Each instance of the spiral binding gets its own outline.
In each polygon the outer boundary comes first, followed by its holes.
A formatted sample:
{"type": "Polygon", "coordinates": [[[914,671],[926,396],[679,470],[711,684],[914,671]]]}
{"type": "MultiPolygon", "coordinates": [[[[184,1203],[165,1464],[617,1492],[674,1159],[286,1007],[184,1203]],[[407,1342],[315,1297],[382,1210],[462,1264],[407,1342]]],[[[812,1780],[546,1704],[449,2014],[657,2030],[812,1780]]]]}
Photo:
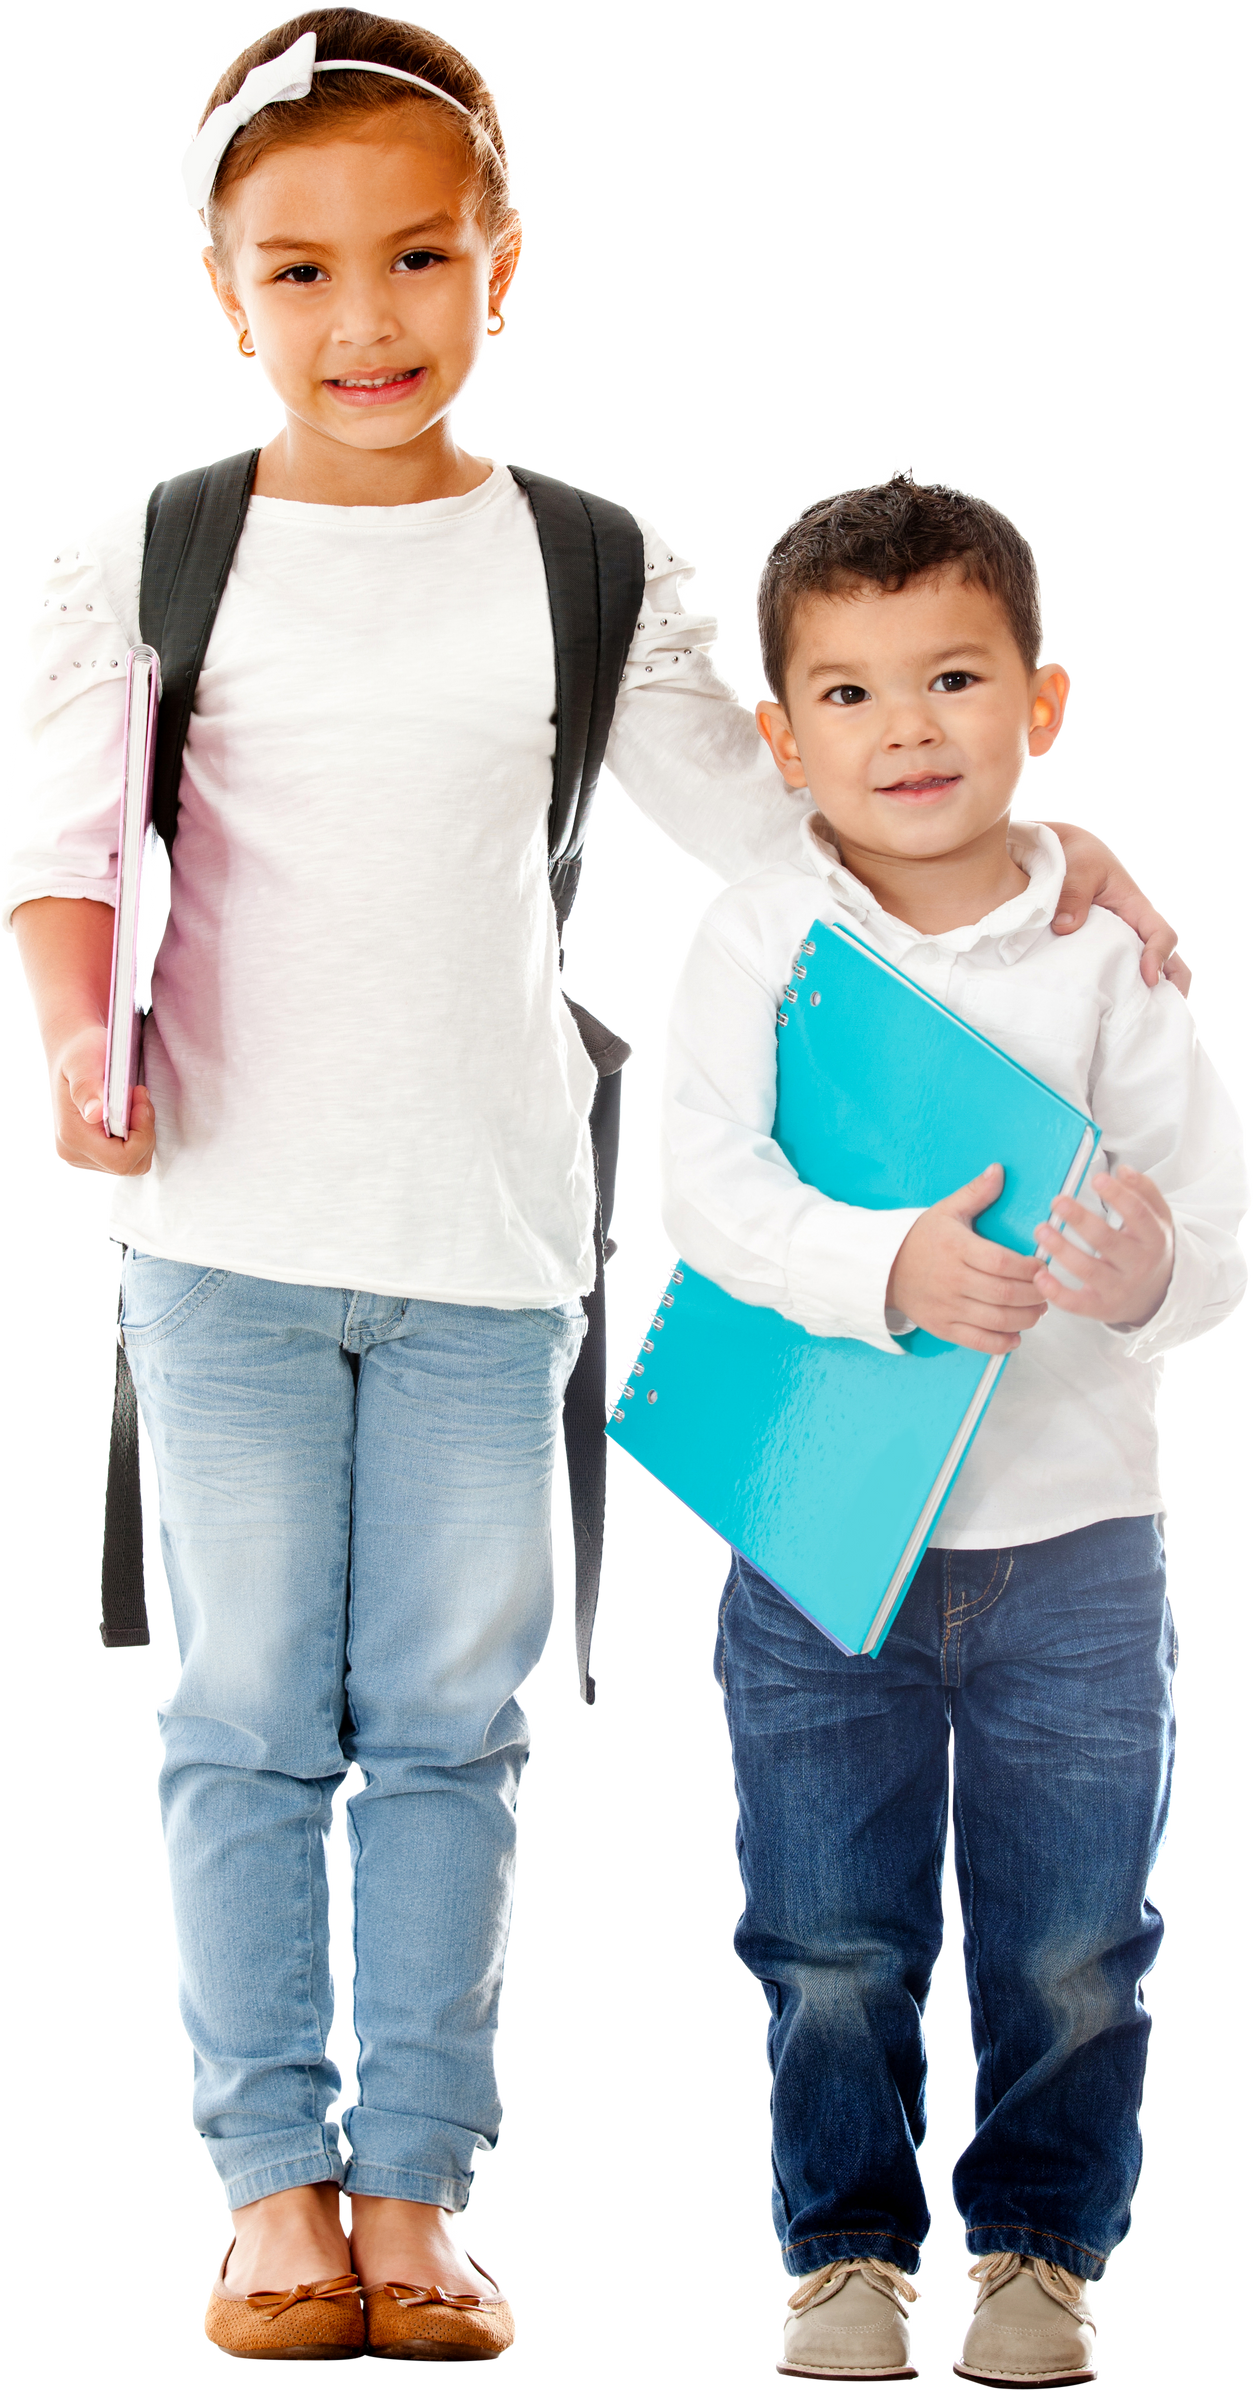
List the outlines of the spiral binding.
{"type": "MultiPolygon", "coordinates": [[[[655,1352],[655,1335],[663,1330],[666,1324],[662,1312],[674,1308],[675,1296],[668,1288],[660,1297],[658,1309],[651,1323],[653,1334],[645,1337],[640,1348],[640,1354],[631,1366],[627,1381],[622,1388],[617,1402],[609,1411],[609,1420],[621,1424],[625,1418],[625,1403],[634,1399],[636,1388],[629,1380],[643,1378],[647,1372],[644,1357],[655,1352]]],[[[669,1287],[681,1286],[684,1281],[684,1269],[677,1264],[671,1274],[669,1287]]],[[[659,1400],[657,1388],[645,1389],[645,1399],[652,1406],[659,1400]]]]}
{"type": "MultiPolygon", "coordinates": [[[[816,950],[814,941],[807,939],[801,941],[800,948],[791,966],[793,980],[805,980],[807,976],[807,965],[800,959],[804,956],[812,957],[816,950]]],[[[779,1026],[788,1026],[791,1015],[784,1007],[797,1004],[799,992],[795,985],[790,983],[783,989],[783,1003],[776,1012],[776,1020],[779,1026]]],[[[815,992],[810,995],[810,1004],[816,1007],[822,1001],[819,993],[815,992]]]]}

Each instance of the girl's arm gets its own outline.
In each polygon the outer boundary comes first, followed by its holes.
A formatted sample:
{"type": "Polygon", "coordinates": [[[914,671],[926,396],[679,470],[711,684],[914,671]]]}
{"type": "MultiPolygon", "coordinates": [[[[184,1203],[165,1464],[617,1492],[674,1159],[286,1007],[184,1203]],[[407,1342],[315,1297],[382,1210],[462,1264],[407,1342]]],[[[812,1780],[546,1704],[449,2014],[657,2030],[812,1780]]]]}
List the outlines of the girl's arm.
{"type": "Polygon", "coordinates": [[[89,900],[46,897],[19,905],[13,915],[13,925],[36,1010],[50,1070],[57,1151],[72,1166],[126,1176],[146,1173],[152,1163],[155,1123],[153,1107],[144,1087],[134,1090],[128,1139],[109,1138],[103,1124],[103,1079],[114,916],[111,905],[89,900]]]}
{"type": "Polygon", "coordinates": [[[2,918],[11,916],[50,1065],[58,1152],[74,1166],[129,1176],[148,1171],[153,1153],[153,1110],[145,1089],[135,1091],[128,1139],[110,1139],[103,1128],[103,1071],[113,932],[118,794],[125,705],[126,653],[135,636],[145,508],[136,504],[117,517],[89,547],[63,541],[48,559],[48,576],[38,604],[29,720],[36,747],[33,778],[16,851],[7,859],[2,918]]]}
{"type": "Polygon", "coordinates": [[[1083,926],[1094,904],[1124,919],[1144,945],[1139,967],[1145,984],[1154,987],[1161,973],[1186,997],[1191,983],[1191,971],[1175,950],[1176,932],[1150,903],[1111,850],[1092,834],[1067,823],[1049,823],[1065,850],[1066,876],[1052,926],[1056,935],[1070,935],[1083,926]]]}
{"type": "MultiPolygon", "coordinates": [[[[718,675],[709,652],[718,628],[712,617],[684,611],[679,592],[694,568],[642,520],[646,574],[639,626],[625,669],[606,756],[607,765],[631,797],[674,841],[732,883],[772,861],[793,856],[799,823],[809,809],[807,795],[787,790],[753,721],[718,675]]],[[[1151,988],[1163,971],[1186,995],[1191,975],[1174,950],[1175,934],[1104,843],[1076,825],[1051,823],[1066,855],[1067,875],[1053,928],[1062,936],[1080,929],[1095,903],[1123,918],[1143,942],[1142,977],[1151,988]]]]}

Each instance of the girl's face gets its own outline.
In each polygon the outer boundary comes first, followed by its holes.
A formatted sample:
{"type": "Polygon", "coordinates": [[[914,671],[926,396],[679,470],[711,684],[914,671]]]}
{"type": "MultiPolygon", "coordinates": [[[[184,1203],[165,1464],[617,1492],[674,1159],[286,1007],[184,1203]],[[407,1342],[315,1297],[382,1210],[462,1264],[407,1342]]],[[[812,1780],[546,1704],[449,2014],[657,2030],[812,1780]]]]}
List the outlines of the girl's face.
{"type": "Polygon", "coordinates": [[[204,258],[220,302],[241,335],[244,328],[290,419],[357,450],[386,450],[413,443],[443,418],[475,364],[491,309],[499,306],[516,265],[519,240],[516,219],[492,247],[477,216],[463,148],[455,133],[422,116],[407,118],[403,133],[378,116],[323,142],[301,143],[267,152],[228,194],[229,256],[204,258]]]}

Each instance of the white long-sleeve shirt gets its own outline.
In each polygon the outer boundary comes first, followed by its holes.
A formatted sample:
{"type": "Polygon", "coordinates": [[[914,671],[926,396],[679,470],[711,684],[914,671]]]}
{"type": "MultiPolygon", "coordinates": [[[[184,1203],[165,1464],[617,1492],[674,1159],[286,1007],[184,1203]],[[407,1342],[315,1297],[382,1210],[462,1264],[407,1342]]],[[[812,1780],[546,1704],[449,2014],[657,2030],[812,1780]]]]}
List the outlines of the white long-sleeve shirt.
{"type": "Polygon", "coordinates": [[[816,1335],[855,1337],[895,1353],[885,1295],[892,1264],[918,1210],[873,1211],[836,1202],[803,1183],[771,1135],[776,1105],[776,1017],[800,943],[814,919],[851,926],[918,984],[1102,1125],[1102,1140],[1080,1202],[1101,1214],[1090,1177],[1121,1162],[1151,1176],[1172,1208],[1177,1246],[1172,1280],[1160,1309],[1143,1328],[1126,1332],[1051,1309],[1012,1355],[931,1541],[944,1548],[984,1549],[1040,1540],[1108,1518],[1161,1511],[1154,1401],[1163,1352],[1216,1324],[1238,1303],[1247,1275],[1234,1235],[1247,1198],[1238,1120],[1173,986],[1145,987],[1136,936],[1111,913],[1094,910],[1082,931],[1060,940],[1050,928],[1065,871],[1060,843],[1044,825],[1015,825],[1010,847],[1031,885],[973,926],[926,936],[885,912],[812,830],[813,815],[798,830],[793,853],[723,892],[706,914],[678,986],[670,1033],[663,1129],[664,1210],[667,1228],[687,1261],[741,1301],[772,1306],[816,1335]]]}
{"type": "MultiPolygon", "coordinates": [[[[254,497],[207,651],[186,746],[168,925],[155,968],[144,1065],[158,1120],[152,1172],[116,1183],[114,1233],[150,1253],[275,1279],[506,1307],[547,1306],[587,1290],[594,1276],[589,1108],[595,1076],[561,996],[546,850],[556,698],[551,623],[536,526],[523,491],[501,465],[470,494],[413,506],[337,508],[254,497]]],[[[89,542],[59,548],[42,598],[34,701],[37,777],[4,894],[7,909],[40,895],[113,901],[126,646],[136,639],[145,506],[139,502],[89,542]]],[[[645,525],[647,586],[606,760],[637,802],[681,845],[732,879],[789,849],[802,811],[707,657],[713,622],[682,613],[678,587],[691,568],[645,525]]]]}

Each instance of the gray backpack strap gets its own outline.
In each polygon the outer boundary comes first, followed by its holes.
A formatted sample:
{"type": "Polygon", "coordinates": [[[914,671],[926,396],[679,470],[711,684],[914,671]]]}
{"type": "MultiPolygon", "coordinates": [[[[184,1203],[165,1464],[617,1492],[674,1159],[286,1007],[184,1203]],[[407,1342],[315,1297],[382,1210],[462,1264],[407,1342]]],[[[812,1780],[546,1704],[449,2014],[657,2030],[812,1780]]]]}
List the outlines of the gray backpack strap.
{"type": "Polygon", "coordinates": [[[556,671],[556,735],[548,846],[550,873],[560,932],[564,928],[576,893],[583,843],[610,730],[621,677],[638,620],[645,573],[642,533],[633,516],[616,504],[515,465],[509,469],[526,494],[535,517],[548,585],[556,671]]]}
{"type": "MultiPolygon", "coordinates": [[[[154,822],[169,851],[176,833],[183,752],[201,667],[247,512],[259,451],[252,450],[157,485],[149,502],[139,610],[141,639],[158,651],[163,671],[154,784],[154,822]]],[[[105,1503],[101,1635],[106,1647],[125,1647],[149,1642],[144,1583],[137,1399],[120,1329],[120,1303],[114,1403],[105,1503]]]]}
{"type": "Polygon", "coordinates": [[[121,1296],[119,1292],[114,1402],[106,1489],[104,1545],[102,1567],[102,1640],[108,1648],[148,1644],[150,1640],[144,1589],[137,1397],[121,1331],[121,1296]]]}
{"type": "MultiPolygon", "coordinates": [[[[638,622],[645,572],[642,534],[633,516],[613,503],[520,467],[510,467],[535,515],[548,586],[556,672],[556,737],[549,825],[549,870],[560,935],[564,930],[577,891],[583,844],[628,651],[638,622]]],[[[565,1398],[563,1421],[575,1546],[576,1653],[582,1697],[590,1704],[596,1692],[589,1665],[602,1565],[606,1482],[606,1350],[605,1265],[614,1248],[610,1235],[620,1131],[621,1071],[630,1047],[577,1004],[569,1005],[599,1079],[589,1121],[596,1178],[596,1280],[584,1303],[588,1328],[565,1398]]]]}
{"type": "Polygon", "coordinates": [[[161,660],[162,690],[158,727],[153,809],[155,826],[169,851],[176,831],[183,756],[200,671],[247,514],[260,451],[254,449],[158,485],[149,501],[139,612],[141,640],[155,648],[161,660]]]}

